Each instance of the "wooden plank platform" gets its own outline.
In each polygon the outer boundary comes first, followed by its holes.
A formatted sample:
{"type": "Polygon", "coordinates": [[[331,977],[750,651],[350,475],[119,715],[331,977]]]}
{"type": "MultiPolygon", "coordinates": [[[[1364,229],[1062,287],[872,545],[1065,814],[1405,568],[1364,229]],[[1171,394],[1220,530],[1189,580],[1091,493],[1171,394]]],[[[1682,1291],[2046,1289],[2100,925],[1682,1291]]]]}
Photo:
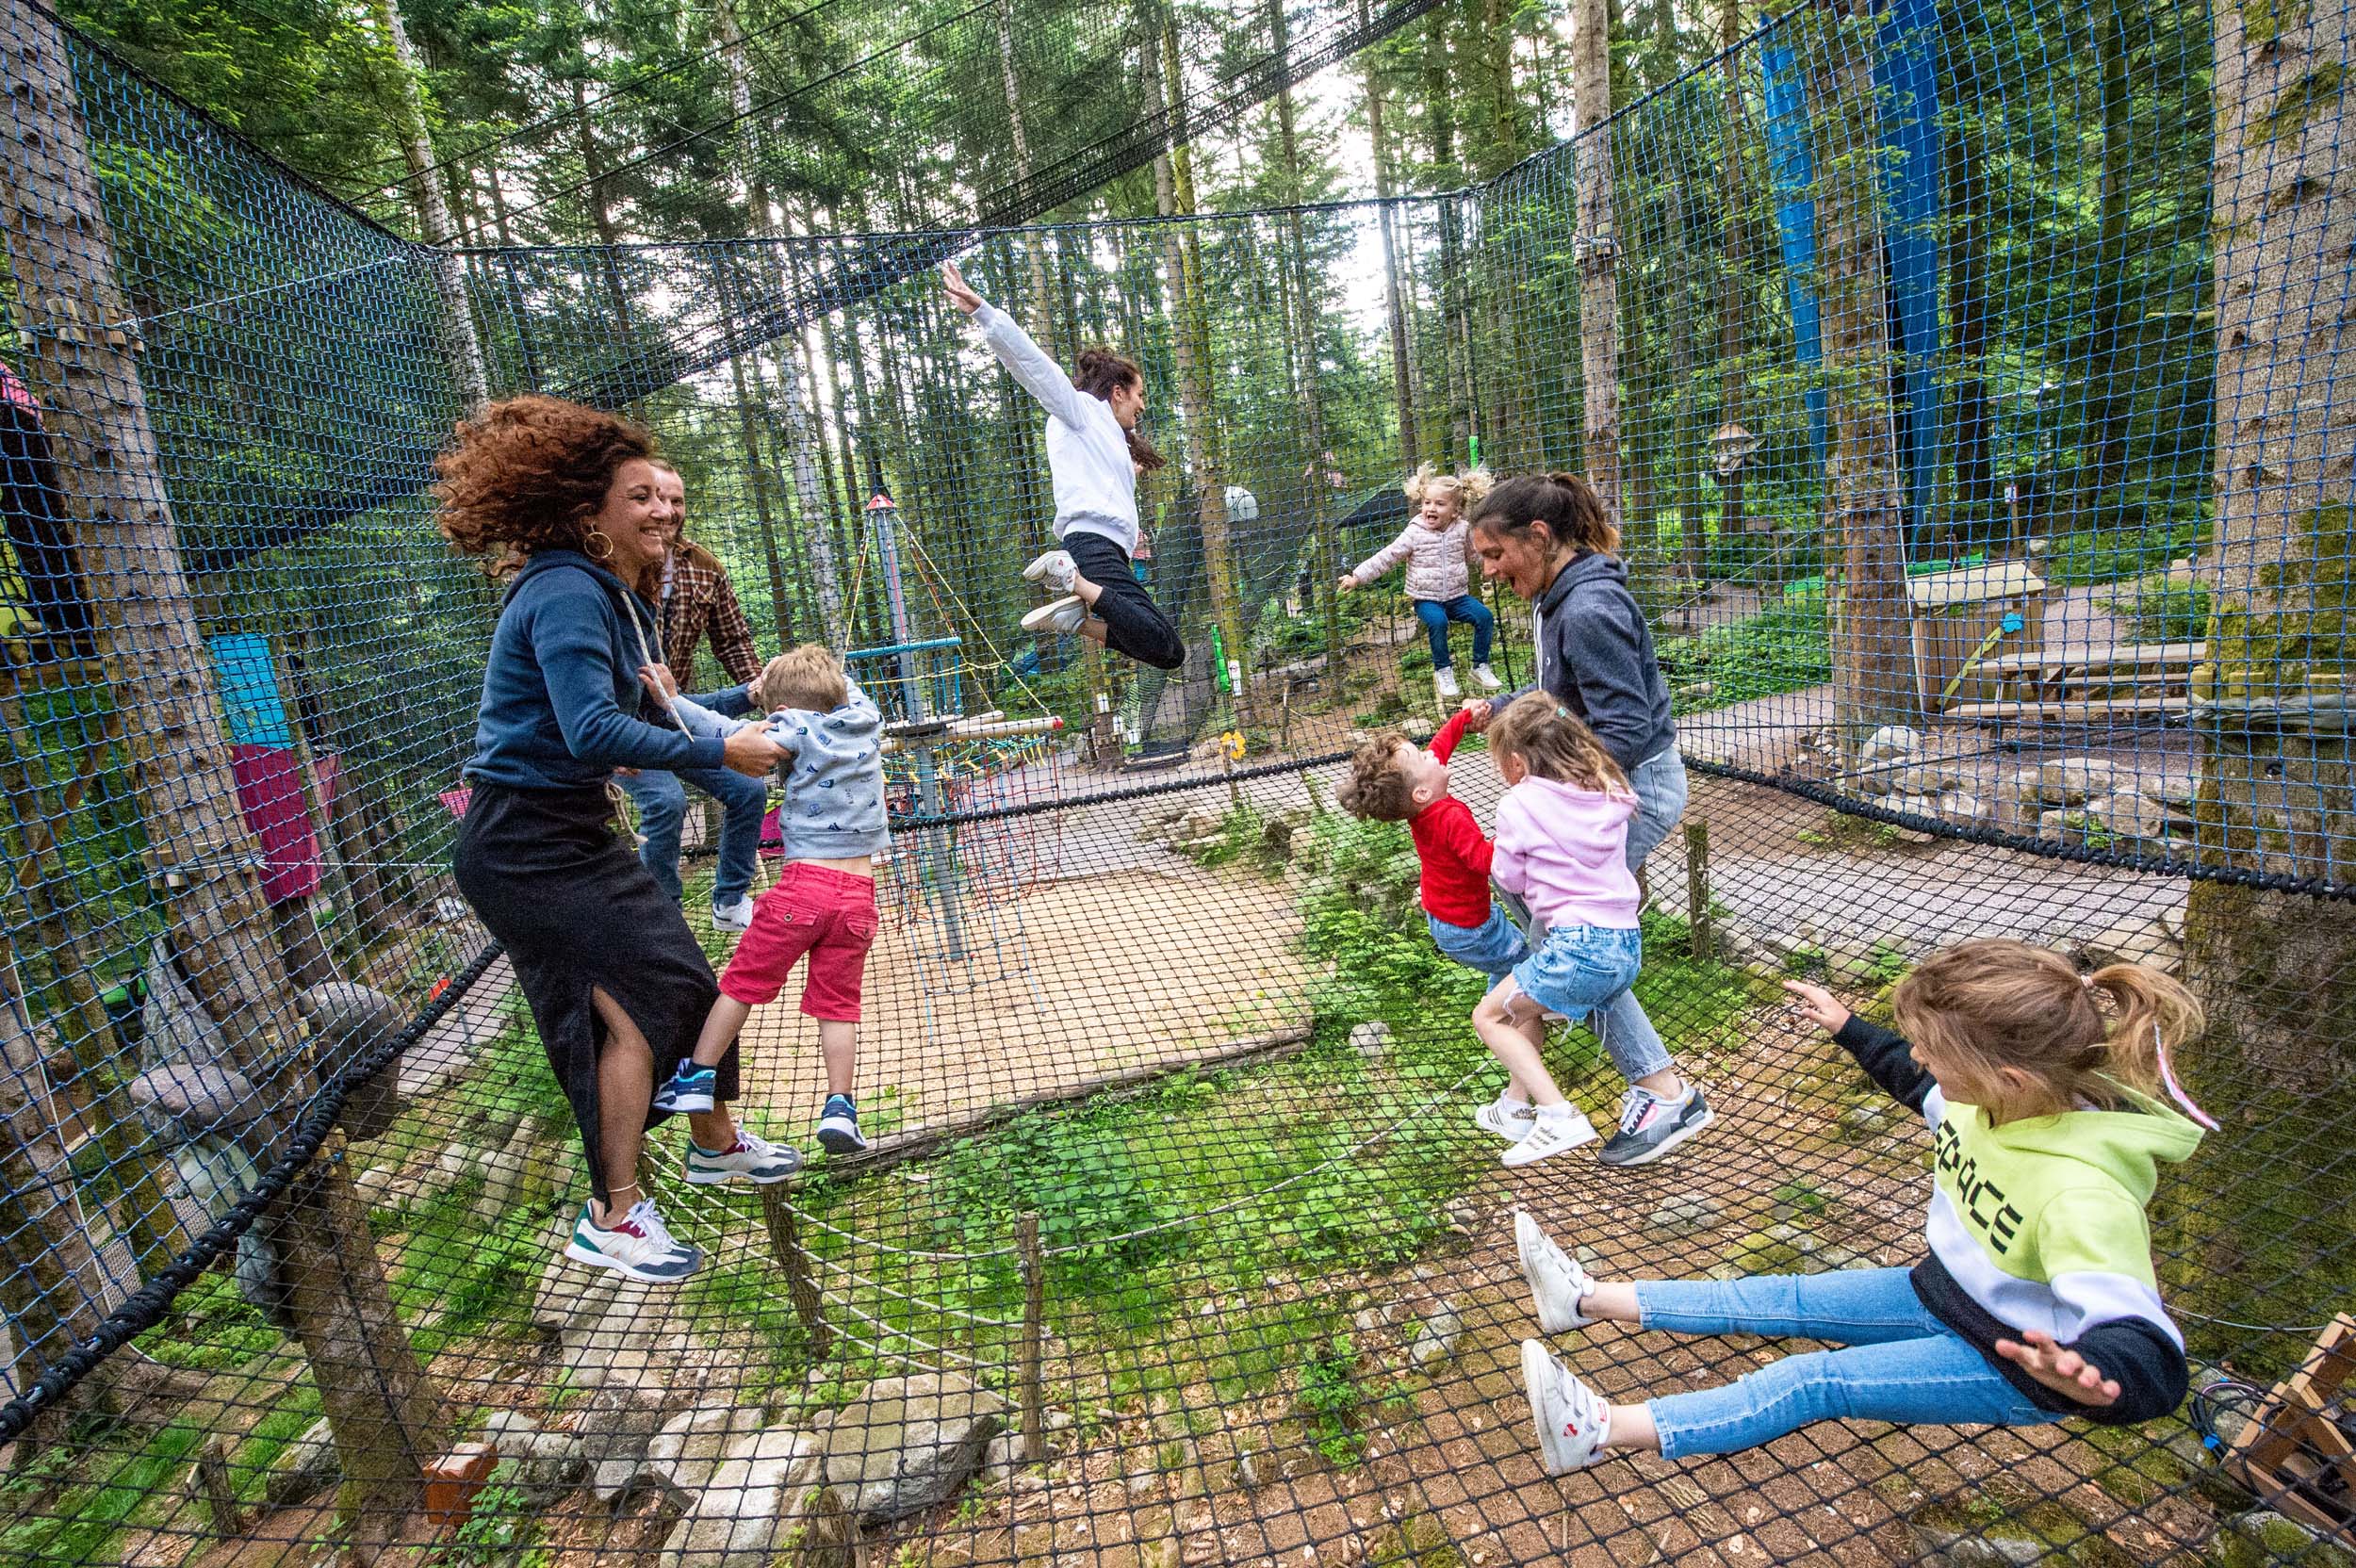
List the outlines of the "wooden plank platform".
{"type": "Polygon", "coordinates": [[[2143,696],[2137,697],[2031,700],[2004,699],[1960,704],[1945,710],[1946,717],[1966,721],[2034,720],[2047,722],[2087,722],[2118,717],[2162,716],[2190,711],[2194,700],[2187,696],[2143,696]]]}
{"type": "Polygon", "coordinates": [[[2123,644],[2102,649],[2035,651],[1996,656],[1981,661],[1975,670],[1980,676],[1996,677],[2051,672],[2188,669],[2207,657],[2204,641],[2154,644],[2123,644]]]}

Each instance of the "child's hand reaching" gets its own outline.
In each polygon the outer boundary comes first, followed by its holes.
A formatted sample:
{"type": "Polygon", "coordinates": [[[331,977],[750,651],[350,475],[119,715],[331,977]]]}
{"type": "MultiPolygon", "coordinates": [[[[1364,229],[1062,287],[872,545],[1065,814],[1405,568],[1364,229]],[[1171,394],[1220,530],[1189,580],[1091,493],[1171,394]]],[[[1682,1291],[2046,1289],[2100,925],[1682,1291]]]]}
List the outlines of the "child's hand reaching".
{"type": "Polygon", "coordinates": [[[2023,1334],[2023,1342],[1999,1338],[1995,1347],[1998,1355],[2026,1370],[2036,1380],[2083,1405],[2099,1408],[2115,1404],[2121,1395],[2121,1385],[2075,1350],[2059,1347],[2049,1333],[2030,1330],[2023,1334]]]}
{"type": "Polygon", "coordinates": [[[1824,988],[1803,981],[1785,980],[1782,988],[1794,998],[1802,1014],[1828,1033],[1838,1033],[1851,1019],[1852,1013],[1824,988]]]}
{"type": "Polygon", "coordinates": [[[640,679],[656,701],[667,707],[679,696],[679,692],[675,678],[665,664],[649,663],[640,666],[638,673],[640,679]]]}
{"type": "Polygon", "coordinates": [[[1349,593],[1356,589],[1359,585],[1358,580],[1353,573],[1345,573],[1337,580],[1337,591],[1344,593],[1349,593]]]}

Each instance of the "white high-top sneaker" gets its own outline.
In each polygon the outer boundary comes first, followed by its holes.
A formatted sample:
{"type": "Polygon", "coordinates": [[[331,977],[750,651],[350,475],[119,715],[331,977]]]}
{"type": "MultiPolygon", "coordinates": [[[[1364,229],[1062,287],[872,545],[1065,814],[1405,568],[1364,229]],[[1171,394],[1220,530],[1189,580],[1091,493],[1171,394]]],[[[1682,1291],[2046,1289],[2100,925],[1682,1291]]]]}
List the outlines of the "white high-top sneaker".
{"type": "Polygon", "coordinates": [[[1486,662],[1474,665],[1473,674],[1476,682],[1485,690],[1494,691],[1501,689],[1502,683],[1486,662]]]}
{"type": "Polygon", "coordinates": [[[1444,668],[1433,671],[1435,690],[1440,699],[1454,700],[1461,695],[1460,688],[1452,669],[1444,668]]]}

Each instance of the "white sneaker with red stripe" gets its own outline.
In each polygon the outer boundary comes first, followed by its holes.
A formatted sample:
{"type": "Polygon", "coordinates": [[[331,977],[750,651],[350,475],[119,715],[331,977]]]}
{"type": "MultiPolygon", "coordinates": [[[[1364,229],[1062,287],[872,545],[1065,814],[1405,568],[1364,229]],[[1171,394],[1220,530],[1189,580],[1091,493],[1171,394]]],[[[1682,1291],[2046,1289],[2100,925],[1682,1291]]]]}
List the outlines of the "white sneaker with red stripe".
{"type": "Polygon", "coordinates": [[[611,1226],[599,1226],[594,1221],[591,1206],[585,1201],[564,1255],[575,1262],[621,1273],[630,1278],[651,1283],[672,1283],[685,1279],[695,1271],[701,1258],[695,1249],[674,1241],[649,1200],[642,1200],[611,1226]]]}
{"type": "Polygon", "coordinates": [[[1516,1208],[1514,1221],[1518,1260],[1531,1291],[1542,1329],[1551,1336],[1589,1326],[1594,1320],[1579,1313],[1579,1304],[1596,1286],[1592,1277],[1553,1241],[1526,1211],[1516,1208]]]}
{"type": "Polygon", "coordinates": [[[1537,1340],[1524,1340],[1521,1347],[1523,1374],[1537,1429],[1543,1462],[1548,1474],[1560,1477],[1593,1465],[1608,1434],[1610,1405],[1574,1375],[1537,1340]]]}
{"type": "Polygon", "coordinates": [[[731,1146],[723,1152],[707,1151],[689,1138],[685,1163],[685,1180],[692,1184],[715,1184],[741,1179],[756,1184],[771,1184],[788,1180],[802,1167],[801,1153],[790,1146],[773,1144],[756,1135],[741,1131],[731,1146]]]}

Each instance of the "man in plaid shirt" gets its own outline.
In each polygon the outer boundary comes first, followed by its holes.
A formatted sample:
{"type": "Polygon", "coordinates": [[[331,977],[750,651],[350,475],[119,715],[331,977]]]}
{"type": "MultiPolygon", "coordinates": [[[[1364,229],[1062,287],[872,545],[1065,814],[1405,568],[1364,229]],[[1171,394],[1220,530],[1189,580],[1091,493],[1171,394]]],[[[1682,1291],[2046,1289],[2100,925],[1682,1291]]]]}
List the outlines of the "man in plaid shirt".
{"type": "MultiPolygon", "coordinates": [[[[638,808],[642,861],[675,900],[683,898],[679,855],[689,784],[720,802],[724,811],[713,890],[712,923],[716,929],[737,931],[748,928],[752,909],[751,893],[767,796],[767,782],[718,768],[678,773],[648,770],[624,776],[620,781],[638,808]]],[[[677,470],[657,463],[658,494],[668,502],[671,548],[662,580],[663,655],[681,692],[695,692],[697,646],[708,636],[728,679],[741,686],[750,683],[761,667],[749,626],[718,559],[683,537],[684,489],[677,470]]],[[[725,710],[730,706],[724,696],[701,699],[725,710]]]]}

